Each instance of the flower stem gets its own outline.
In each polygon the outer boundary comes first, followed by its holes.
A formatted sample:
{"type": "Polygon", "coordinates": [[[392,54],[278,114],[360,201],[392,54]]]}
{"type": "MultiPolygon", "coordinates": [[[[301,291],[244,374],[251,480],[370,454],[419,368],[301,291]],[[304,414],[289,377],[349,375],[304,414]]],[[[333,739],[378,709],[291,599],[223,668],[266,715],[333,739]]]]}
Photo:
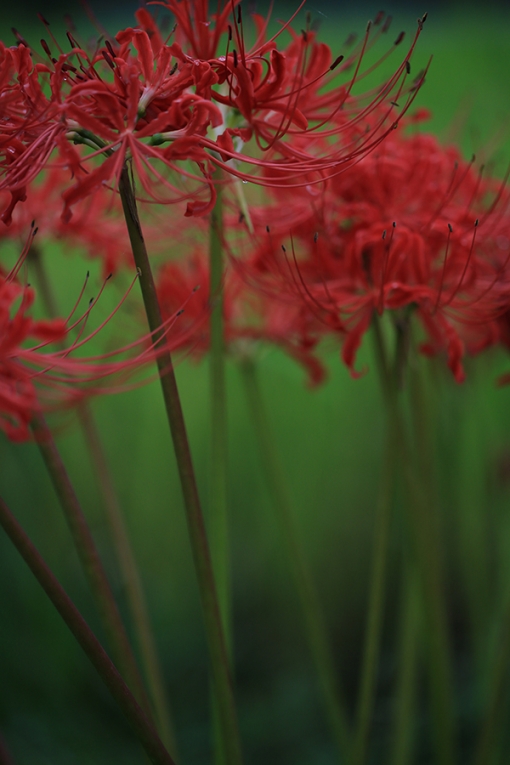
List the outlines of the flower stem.
{"type": "Polygon", "coordinates": [[[375,315],[373,323],[373,336],[381,383],[390,419],[395,430],[401,468],[408,499],[408,519],[413,547],[416,555],[425,611],[427,632],[424,636],[428,644],[429,672],[432,723],[436,740],[438,765],[451,765],[455,763],[454,705],[445,606],[442,595],[441,579],[436,536],[427,501],[427,494],[413,464],[413,451],[410,447],[397,396],[397,381],[390,368],[379,318],[375,315]]]}
{"type": "MultiPolygon", "coordinates": [[[[163,681],[163,675],[156,647],[138,567],[133,552],[119,500],[108,464],[108,460],[90,407],[86,400],[77,403],[77,415],[97,480],[103,505],[112,536],[117,559],[122,575],[133,625],[152,702],[156,713],[159,731],[166,746],[174,755],[177,751],[170,707],[163,681]]],[[[29,253],[30,263],[34,270],[38,288],[48,315],[52,318],[56,318],[58,314],[56,302],[51,283],[48,277],[41,251],[32,244],[29,253]]]]}
{"type": "Polygon", "coordinates": [[[408,765],[412,760],[412,751],[415,723],[416,695],[417,663],[418,613],[418,598],[416,576],[414,569],[407,554],[404,575],[401,616],[401,633],[398,652],[399,662],[399,671],[395,699],[394,730],[392,751],[390,759],[391,765],[408,765]]]}
{"type": "Polygon", "coordinates": [[[487,685],[484,689],[484,710],[483,721],[473,761],[474,765],[492,765],[496,760],[495,755],[507,725],[508,716],[508,668],[510,664],[510,601],[507,596],[501,624],[498,633],[496,655],[491,667],[487,685]]]}
{"type": "Polygon", "coordinates": [[[210,278],[209,298],[210,308],[210,377],[211,399],[211,513],[209,525],[211,552],[224,633],[230,658],[232,653],[230,580],[229,569],[228,513],[227,506],[227,468],[228,464],[227,447],[228,443],[225,375],[225,354],[223,304],[223,273],[224,269],[223,246],[223,217],[221,188],[217,193],[217,198],[210,221],[209,256],[210,278]]]}
{"type": "Polygon", "coordinates": [[[384,603],[388,564],[389,538],[393,492],[395,483],[397,464],[397,455],[395,431],[390,422],[383,464],[382,481],[376,512],[374,532],[374,546],[366,631],[362,663],[360,688],[357,711],[353,761],[354,765],[362,765],[366,761],[370,727],[375,698],[378,663],[384,611],[384,603]]]}
{"type": "Polygon", "coordinates": [[[38,447],[58,497],[72,536],[78,556],[107,634],[109,642],[122,673],[146,712],[150,715],[150,704],[111,588],[85,517],[74,489],[50,430],[42,415],[38,414],[33,417],[32,428],[38,447]]]}
{"type": "Polygon", "coordinates": [[[27,535],[12,514],[4,501],[0,497],[0,523],[7,534],[41,585],[74,636],[94,666],[105,684],[129,722],[133,731],[139,739],[153,765],[176,765],[166,750],[149,720],[110,659],[74,604],[68,596],[27,535]]]}
{"type": "Polygon", "coordinates": [[[245,359],[240,365],[250,412],[275,512],[290,565],[301,607],[305,631],[319,683],[331,731],[337,746],[340,762],[348,762],[351,743],[349,726],[343,701],[340,692],[330,642],[328,638],[324,617],[310,571],[294,525],[291,505],[282,470],[274,445],[269,426],[269,421],[260,388],[255,365],[251,359],[245,359]]]}
{"type": "MultiPolygon", "coordinates": [[[[172,361],[169,351],[160,351],[157,361],[165,406],[172,437],[183,496],[189,535],[201,599],[215,690],[224,740],[226,744],[226,765],[239,765],[242,761],[241,746],[228,655],[221,617],[210,554],[185,424],[172,361]]],[[[135,195],[128,171],[125,166],[118,185],[135,262],[139,270],[142,294],[149,326],[155,345],[162,337],[162,318],[154,281],[138,215],[135,195]]]]}
{"type": "Polygon", "coordinates": [[[117,557],[124,581],[128,603],[151,699],[155,710],[158,726],[163,741],[168,750],[175,756],[177,750],[169,702],[163,680],[163,674],[153,634],[144,591],[136,561],[127,531],[119,501],[107,463],[106,457],[96,425],[88,406],[79,406],[78,414],[83,432],[98,480],[112,536],[117,557]]]}

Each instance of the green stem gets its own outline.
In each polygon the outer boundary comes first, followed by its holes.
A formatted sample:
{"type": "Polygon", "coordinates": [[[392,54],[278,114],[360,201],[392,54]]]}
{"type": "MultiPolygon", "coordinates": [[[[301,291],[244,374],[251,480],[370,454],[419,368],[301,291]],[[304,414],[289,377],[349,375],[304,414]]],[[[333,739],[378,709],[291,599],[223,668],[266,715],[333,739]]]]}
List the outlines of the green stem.
{"type": "Polygon", "coordinates": [[[209,527],[211,552],[224,633],[230,658],[232,653],[231,614],[227,495],[228,447],[226,395],[225,378],[225,343],[224,339],[223,294],[224,263],[223,252],[223,217],[221,192],[219,189],[216,203],[211,215],[209,246],[210,284],[209,292],[210,310],[210,377],[211,399],[211,512],[209,527]]]}
{"type": "MultiPolygon", "coordinates": [[[[197,488],[191,454],[173,365],[169,350],[160,350],[157,360],[164,402],[173,442],[185,507],[188,529],[201,600],[216,695],[224,740],[226,744],[226,765],[239,765],[242,761],[241,746],[228,655],[221,617],[204,520],[197,488]]],[[[122,172],[119,184],[119,189],[134,259],[140,275],[140,283],[146,314],[155,345],[162,342],[162,318],[153,277],[139,219],[134,191],[126,166],[122,172]]]]}
{"type": "Polygon", "coordinates": [[[117,662],[127,682],[148,714],[150,714],[150,704],[116,602],[90,530],[76,494],[50,430],[41,414],[35,414],[32,421],[32,428],[36,442],[59,500],[71,533],[77,553],[117,662]]]}
{"type": "MultiPolygon", "coordinates": [[[[133,625],[152,702],[157,716],[158,728],[167,747],[172,753],[176,754],[176,745],[169,703],[163,681],[163,675],[156,647],[138,567],[135,559],[118,497],[108,465],[108,461],[91,409],[85,400],[77,404],[77,414],[86,445],[91,458],[106,515],[112,535],[116,555],[122,575],[133,625]]],[[[54,293],[46,271],[42,254],[33,244],[29,252],[30,263],[34,270],[38,288],[48,315],[52,318],[57,318],[58,312],[54,293]]]]}
{"type": "Polygon", "coordinates": [[[0,524],[25,561],[99,674],[101,678],[128,720],[133,731],[139,739],[153,765],[175,765],[174,761],[165,749],[154,728],[110,659],[74,604],[64,590],[22,528],[12,514],[4,501],[0,497],[0,524]]]}
{"type": "Polygon", "coordinates": [[[97,428],[89,408],[81,405],[78,410],[78,414],[83,432],[99,483],[102,497],[125,587],[128,603],[151,699],[153,703],[162,740],[169,751],[175,756],[177,750],[170,708],[163,680],[163,674],[155,642],[140,574],[127,531],[122,511],[108,466],[106,457],[97,428]]]}
{"type": "Polygon", "coordinates": [[[507,728],[508,714],[508,674],[510,663],[510,599],[507,598],[500,628],[498,633],[496,655],[491,667],[487,685],[483,692],[484,701],[485,699],[483,721],[473,760],[474,765],[492,765],[496,760],[495,755],[501,742],[502,736],[507,728]]]}
{"type": "Polygon", "coordinates": [[[266,477],[273,503],[273,508],[280,526],[281,534],[294,580],[301,607],[305,631],[317,675],[330,728],[337,746],[340,762],[348,761],[351,744],[349,726],[342,698],[339,690],[334,660],[322,610],[308,565],[294,524],[291,505],[284,478],[269,427],[269,421],[258,381],[255,364],[250,360],[244,360],[240,365],[253,424],[266,477]]]}
{"type": "Polygon", "coordinates": [[[412,751],[415,725],[418,634],[418,600],[416,576],[409,560],[410,555],[406,555],[405,578],[402,589],[401,635],[398,653],[399,661],[399,670],[395,700],[395,718],[392,751],[390,761],[392,765],[409,765],[412,761],[412,751]]]}
{"type": "Polygon", "coordinates": [[[388,563],[389,541],[393,491],[395,485],[397,453],[394,429],[389,423],[389,432],[383,464],[382,481],[375,519],[374,536],[374,547],[366,632],[362,663],[360,689],[357,712],[353,762],[357,765],[362,765],[366,760],[371,719],[374,705],[382,628],[388,563]]]}
{"type": "Polygon", "coordinates": [[[453,686],[451,675],[447,624],[443,597],[436,536],[427,501],[427,494],[412,463],[413,458],[398,400],[396,386],[389,364],[379,318],[375,315],[373,323],[373,334],[381,382],[390,419],[395,429],[401,467],[408,498],[408,517],[413,545],[417,559],[421,586],[423,592],[427,632],[424,636],[428,643],[429,673],[432,722],[436,739],[438,765],[452,765],[456,762],[455,747],[453,686]]]}

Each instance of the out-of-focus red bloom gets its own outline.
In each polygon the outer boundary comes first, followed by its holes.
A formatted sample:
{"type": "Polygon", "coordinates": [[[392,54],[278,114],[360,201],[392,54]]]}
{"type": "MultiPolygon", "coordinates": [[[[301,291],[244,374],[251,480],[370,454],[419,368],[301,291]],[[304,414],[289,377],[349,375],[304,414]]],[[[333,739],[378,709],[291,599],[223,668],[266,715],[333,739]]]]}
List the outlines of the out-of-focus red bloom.
{"type": "Polygon", "coordinates": [[[85,397],[124,390],[131,385],[130,378],[153,364],[158,355],[181,345],[180,340],[178,320],[186,300],[166,320],[160,330],[156,344],[150,333],[140,333],[137,322],[134,326],[134,338],[130,343],[126,339],[126,322],[123,327],[123,341],[120,347],[93,355],[83,352],[117,313],[129,294],[130,289],[113,311],[95,328],[89,329],[90,319],[107,281],[96,297],[89,302],[87,309],[75,318],[83,294],[83,290],[72,312],[66,319],[36,320],[30,314],[35,298],[34,290],[20,281],[26,258],[37,230],[33,228],[31,234],[15,267],[9,272],[0,271],[0,428],[13,440],[23,441],[29,437],[29,425],[34,414],[43,409],[53,409],[73,405],[85,397]]]}
{"type": "MultiPolygon", "coordinates": [[[[12,195],[2,217],[9,224],[14,206],[25,199],[28,185],[51,163],[66,169],[69,178],[63,192],[65,220],[70,218],[74,206],[105,185],[116,188],[127,162],[135,172],[144,197],[161,202],[188,201],[186,215],[206,215],[215,201],[214,169],[220,167],[228,174],[267,185],[282,185],[281,175],[299,187],[307,173],[317,182],[374,149],[407,109],[424,77],[409,81],[410,60],[423,20],[410,47],[387,82],[364,96],[352,96],[353,87],[364,75],[362,63],[373,36],[369,29],[355,54],[335,57],[326,45],[318,43],[312,30],[296,35],[286,23],[275,37],[267,39],[267,21],[256,15],[257,39],[252,49],[246,49],[240,5],[236,2],[221,3],[212,15],[205,0],[168,0],[166,4],[179,22],[175,40],[167,41],[146,8],[137,12],[138,27],[123,29],[90,55],[68,34],[72,50],[54,57],[46,43],[42,44],[48,60],[36,62],[22,40],[17,48],[0,47],[0,103],[4,112],[0,129],[0,187],[12,195]],[[380,119],[372,122],[370,135],[359,136],[354,143],[347,126],[362,121],[379,105],[386,104],[380,119]],[[276,49],[281,34],[290,31],[291,41],[285,49],[276,49]],[[331,78],[342,72],[348,80],[339,85],[331,78]]],[[[372,27],[382,33],[388,29],[380,14],[372,27]]]]}
{"type": "MultiPolygon", "coordinates": [[[[267,236],[252,260],[241,264],[250,279],[271,294],[297,298],[323,326],[323,334],[333,331],[343,336],[342,357],[353,373],[357,350],[374,314],[390,310],[398,320],[409,310],[417,314],[427,336],[420,349],[427,354],[446,353],[448,364],[458,382],[464,378],[462,360],[465,353],[475,353],[495,343],[501,335],[500,320],[510,301],[510,196],[503,183],[487,177],[471,163],[463,161],[457,149],[442,147],[432,135],[406,132],[402,125],[362,162],[334,177],[320,190],[292,192],[294,203],[287,216],[281,214],[282,196],[278,197],[278,206],[251,211],[255,225],[270,224],[271,237],[267,236]]],[[[415,122],[425,118],[423,114],[416,115],[415,122]]]]}
{"type": "MultiPolygon", "coordinates": [[[[104,277],[115,272],[122,265],[132,265],[132,257],[125,225],[118,197],[105,188],[101,188],[94,194],[76,205],[73,217],[68,221],[62,221],[61,193],[67,181],[67,171],[54,166],[28,188],[27,199],[24,204],[15,207],[9,227],[0,221],[0,239],[18,239],[21,244],[25,241],[27,232],[33,220],[37,225],[40,239],[45,243],[60,240],[74,250],[85,251],[89,257],[101,259],[104,277]]],[[[7,198],[7,192],[0,193],[0,207],[3,198],[7,198]]]]}
{"type": "MultiPolygon", "coordinates": [[[[325,373],[323,366],[313,353],[315,343],[307,337],[306,324],[310,322],[307,313],[301,306],[272,299],[259,292],[253,291],[235,269],[228,269],[225,274],[223,287],[224,325],[224,339],[227,352],[235,357],[242,357],[258,344],[271,345],[280,348],[305,368],[311,385],[316,385],[322,381],[325,373]]],[[[199,358],[208,352],[210,339],[209,270],[207,260],[202,251],[196,250],[191,256],[177,262],[167,263],[161,270],[158,281],[158,295],[164,314],[169,317],[187,300],[185,312],[180,318],[179,338],[173,346],[186,351],[199,358]]]]}

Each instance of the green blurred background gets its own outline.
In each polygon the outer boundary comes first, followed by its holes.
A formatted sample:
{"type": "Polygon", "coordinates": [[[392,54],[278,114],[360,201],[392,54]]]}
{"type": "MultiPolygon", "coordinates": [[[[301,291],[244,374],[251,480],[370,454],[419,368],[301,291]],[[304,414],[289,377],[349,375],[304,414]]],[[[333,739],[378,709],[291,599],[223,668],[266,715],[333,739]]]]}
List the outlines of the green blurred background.
{"type": "MultiPolygon", "coordinates": [[[[259,370],[275,438],[291,490],[296,520],[326,611],[340,676],[352,708],[355,700],[368,591],[374,513],[380,477],[385,418],[369,340],[359,356],[370,372],[354,382],[340,363],[338,348],[323,349],[330,377],[319,390],[309,391],[303,371],[276,351],[269,350],[260,357],[259,370]]],[[[472,750],[474,729],[483,696],[483,679],[499,621],[510,594],[510,389],[496,389],[496,376],[510,367],[502,352],[493,352],[467,364],[467,382],[458,387],[440,363],[425,362],[438,482],[441,490],[440,515],[449,615],[454,647],[458,714],[464,763],[472,750]],[[473,603],[482,604],[482,612],[474,614],[473,603]]],[[[253,437],[238,369],[228,364],[231,537],[237,691],[247,764],[329,765],[337,761],[322,712],[308,650],[300,628],[299,611],[253,437]]],[[[205,641],[179,489],[158,385],[154,383],[137,391],[99,400],[94,405],[143,577],[173,709],[182,763],[189,765],[210,763],[209,698],[205,641]]],[[[96,675],[10,543],[0,535],[0,728],[16,765],[129,765],[143,761],[141,751],[96,675]]],[[[509,157],[510,96],[506,74],[510,70],[509,15],[495,6],[444,5],[432,8],[413,65],[419,68],[433,55],[431,70],[417,103],[433,110],[432,128],[445,139],[461,140],[464,151],[491,161],[501,174],[509,157]]],[[[0,490],[98,635],[102,634],[56,501],[36,448],[31,444],[16,445],[0,437],[0,490]]],[[[398,614],[401,529],[393,525],[392,560],[371,755],[373,765],[384,761],[392,731],[392,696],[398,662],[395,639],[398,614]]],[[[207,509],[209,462],[208,366],[184,361],[177,371],[202,495],[207,509]]],[[[58,440],[124,609],[123,593],[116,568],[108,557],[110,540],[80,433],[64,423],[58,440]]],[[[323,20],[321,35],[335,50],[351,30],[361,31],[376,7],[357,13],[311,1],[311,15],[323,20]]],[[[420,676],[415,763],[433,763],[424,678],[420,676]]],[[[32,21],[30,5],[2,9],[1,28],[14,24],[30,40],[44,35],[32,21]]],[[[52,273],[64,296],[87,266],[56,258],[52,273]]],[[[396,6],[393,32],[414,32],[418,8],[396,6]]],[[[125,8],[105,6],[105,21],[111,30],[130,21],[125,8]]],[[[57,29],[62,12],[54,2],[43,10],[57,29]]],[[[278,2],[276,15],[284,17],[289,8],[278,2]]]]}

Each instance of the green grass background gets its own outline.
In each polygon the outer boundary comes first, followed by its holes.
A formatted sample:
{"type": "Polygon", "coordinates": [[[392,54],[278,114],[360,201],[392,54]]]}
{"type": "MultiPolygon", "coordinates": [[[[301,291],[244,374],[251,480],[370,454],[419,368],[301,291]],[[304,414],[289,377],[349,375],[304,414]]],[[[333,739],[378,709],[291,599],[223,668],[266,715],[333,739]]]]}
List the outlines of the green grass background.
{"type": "MultiPolygon", "coordinates": [[[[339,671],[352,707],[356,692],[384,432],[384,415],[370,347],[366,341],[359,359],[370,372],[354,382],[340,363],[338,349],[324,350],[330,378],[319,390],[309,391],[303,372],[277,351],[269,350],[260,357],[259,369],[275,438],[290,485],[296,519],[327,615],[339,671]]],[[[441,501],[439,506],[445,567],[448,574],[448,608],[454,643],[458,713],[464,763],[469,759],[491,648],[501,611],[510,594],[510,389],[496,389],[495,378],[510,365],[503,353],[494,352],[467,364],[467,382],[457,387],[442,364],[426,363],[441,501]]],[[[250,426],[237,368],[228,364],[231,533],[237,687],[246,762],[255,765],[326,765],[337,762],[322,713],[294,594],[250,426]]],[[[198,598],[174,463],[157,383],[136,391],[99,400],[94,405],[143,577],[175,716],[182,762],[191,765],[210,763],[207,659],[198,598]]],[[[17,765],[130,765],[144,761],[142,754],[98,678],[9,542],[0,535],[0,729],[17,765]]],[[[501,172],[509,158],[508,127],[510,118],[508,16],[482,9],[431,13],[416,55],[416,69],[434,55],[429,76],[417,102],[433,110],[433,130],[461,141],[466,154],[486,155],[501,172]]],[[[32,444],[12,445],[0,437],[0,490],[97,633],[101,633],[64,524],[36,448],[32,444]]],[[[395,525],[392,541],[392,563],[371,755],[373,764],[383,762],[391,738],[393,684],[398,663],[394,642],[398,613],[400,530],[395,525]]],[[[177,373],[202,495],[207,508],[209,428],[207,363],[182,362],[177,373]]],[[[64,426],[58,441],[98,542],[108,557],[109,538],[81,437],[73,427],[64,426]]],[[[433,763],[423,680],[420,676],[415,763],[433,763]]],[[[52,272],[64,296],[75,293],[86,265],[55,257],[52,272]]],[[[333,47],[367,20],[329,15],[321,34],[333,47]]],[[[394,26],[414,31],[415,15],[400,15],[394,26]]],[[[123,591],[113,564],[107,556],[107,564],[124,610],[123,591]]]]}

